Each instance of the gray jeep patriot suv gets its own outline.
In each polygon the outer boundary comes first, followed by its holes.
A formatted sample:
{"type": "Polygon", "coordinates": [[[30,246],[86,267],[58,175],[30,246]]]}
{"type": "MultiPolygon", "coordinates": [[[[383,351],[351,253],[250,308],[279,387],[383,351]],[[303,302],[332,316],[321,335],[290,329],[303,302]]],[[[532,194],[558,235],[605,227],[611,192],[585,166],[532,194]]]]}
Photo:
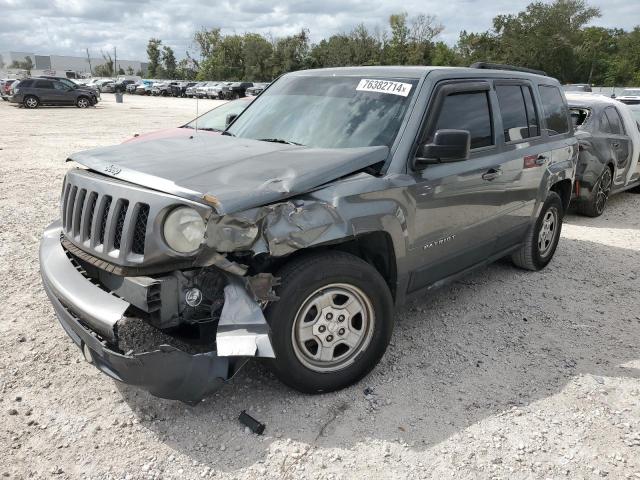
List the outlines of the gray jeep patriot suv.
{"type": "Polygon", "coordinates": [[[44,287],[65,330],[92,364],[112,378],[141,387],[160,397],[196,402],[230,379],[250,357],[263,357],[283,383],[304,392],[325,392],[345,387],[366,375],[383,355],[393,332],[394,307],[501,257],[510,256],[518,267],[536,271],[546,266],[555,253],[565,210],[570,200],[578,150],[561,87],[555,79],[529,72],[494,69],[418,67],[362,67],[301,71],[281,76],[219,135],[204,132],[93,149],[69,157],[77,165],[66,173],[61,194],[61,218],[46,229],[39,254],[44,287]]]}

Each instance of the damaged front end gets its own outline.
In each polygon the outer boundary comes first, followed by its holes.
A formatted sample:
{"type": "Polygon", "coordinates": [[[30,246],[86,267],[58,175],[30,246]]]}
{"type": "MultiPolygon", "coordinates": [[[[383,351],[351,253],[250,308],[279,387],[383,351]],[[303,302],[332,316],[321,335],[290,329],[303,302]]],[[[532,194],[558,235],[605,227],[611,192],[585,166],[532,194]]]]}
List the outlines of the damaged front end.
{"type": "Polygon", "coordinates": [[[169,274],[142,276],[121,276],[95,265],[63,236],[61,222],[56,222],[45,230],[40,249],[41,273],[45,290],[65,331],[83,351],[86,359],[112,378],[142,388],[159,397],[195,403],[214,391],[235,375],[249,357],[275,357],[269,336],[269,328],[255,295],[248,286],[254,281],[257,290],[271,291],[272,277],[241,277],[214,266],[178,270],[169,274]]]}

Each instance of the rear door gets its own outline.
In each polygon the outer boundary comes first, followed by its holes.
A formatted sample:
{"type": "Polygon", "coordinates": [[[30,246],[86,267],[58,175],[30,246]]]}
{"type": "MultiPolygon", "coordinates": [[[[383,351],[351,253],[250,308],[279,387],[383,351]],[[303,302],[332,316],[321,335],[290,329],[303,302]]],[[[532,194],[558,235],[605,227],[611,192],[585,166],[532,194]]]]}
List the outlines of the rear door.
{"type": "Polygon", "coordinates": [[[615,186],[624,186],[631,161],[632,149],[631,139],[625,130],[622,119],[614,106],[609,106],[604,110],[603,114],[607,121],[609,127],[606,131],[608,134],[608,142],[610,146],[614,161],[616,165],[613,182],[615,186]]]}
{"type": "Polygon", "coordinates": [[[35,92],[39,98],[41,103],[50,104],[56,104],[56,99],[55,90],[53,85],[53,81],[44,79],[34,81],[33,87],[36,91],[35,92]]]}
{"type": "Polygon", "coordinates": [[[500,161],[502,173],[500,180],[503,184],[505,192],[496,227],[500,233],[496,242],[496,251],[501,251],[520,243],[529,226],[535,209],[537,194],[544,172],[545,166],[552,153],[543,137],[540,125],[540,109],[536,102],[533,86],[528,80],[494,80],[494,88],[498,103],[498,121],[501,127],[498,138],[503,144],[500,161]]]}

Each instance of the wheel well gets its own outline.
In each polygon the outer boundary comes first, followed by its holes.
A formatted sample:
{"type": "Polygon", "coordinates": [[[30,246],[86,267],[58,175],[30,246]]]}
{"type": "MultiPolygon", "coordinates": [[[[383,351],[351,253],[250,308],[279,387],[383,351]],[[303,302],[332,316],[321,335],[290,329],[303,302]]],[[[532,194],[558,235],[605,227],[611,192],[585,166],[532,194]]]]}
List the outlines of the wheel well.
{"type": "Polygon", "coordinates": [[[562,200],[563,208],[564,212],[566,212],[569,206],[571,200],[571,196],[572,182],[569,178],[564,180],[560,181],[551,186],[550,190],[558,194],[562,200]]]}
{"type": "Polygon", "coordinates": [[[337,250],[349,253],[362,259],[374,267],[380,274],[387,284],[394,299],[396,295],[397,279],[396,259],[392,241],[388,233],[381,231],[363,234],[343,242],[329,245],[301,249],[287,256],[277,260],[270,258],[264,258],[262,262],[253,265],[255,271],[275,271],[294,258],[313,252],[324,250],[337,250]]]}
{"type": "Polygon", "coordinates": [[[394,299],[396,295],[397,277],[396,259],[392,241],[388,233],[380,231],[357,236],[356,238],[330,247],[334,249],[350,253],[362,259],[374,267],[380,274],[387,284],[394,299]]]}

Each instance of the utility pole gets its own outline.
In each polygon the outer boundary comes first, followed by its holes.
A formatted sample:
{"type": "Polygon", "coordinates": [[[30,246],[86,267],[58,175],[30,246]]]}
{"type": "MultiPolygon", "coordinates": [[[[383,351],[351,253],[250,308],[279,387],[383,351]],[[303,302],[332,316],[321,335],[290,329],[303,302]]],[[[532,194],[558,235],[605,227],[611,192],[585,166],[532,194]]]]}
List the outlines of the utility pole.
{"type": "Polygon", "coordinates": [[[117,71],[118,73],[117,66],[117,50],[115,46],[114,47],[114,68],[113,66],[114,73],[114,77],[117,78],[117,71]]]}
{"type": "Polygon", "coordinates": [[[93,76],[92,68],[91,63],[91,61],[88,48],[86,48],[87,57],[89,65],[90,73],[91,76],[93,76]]]}

